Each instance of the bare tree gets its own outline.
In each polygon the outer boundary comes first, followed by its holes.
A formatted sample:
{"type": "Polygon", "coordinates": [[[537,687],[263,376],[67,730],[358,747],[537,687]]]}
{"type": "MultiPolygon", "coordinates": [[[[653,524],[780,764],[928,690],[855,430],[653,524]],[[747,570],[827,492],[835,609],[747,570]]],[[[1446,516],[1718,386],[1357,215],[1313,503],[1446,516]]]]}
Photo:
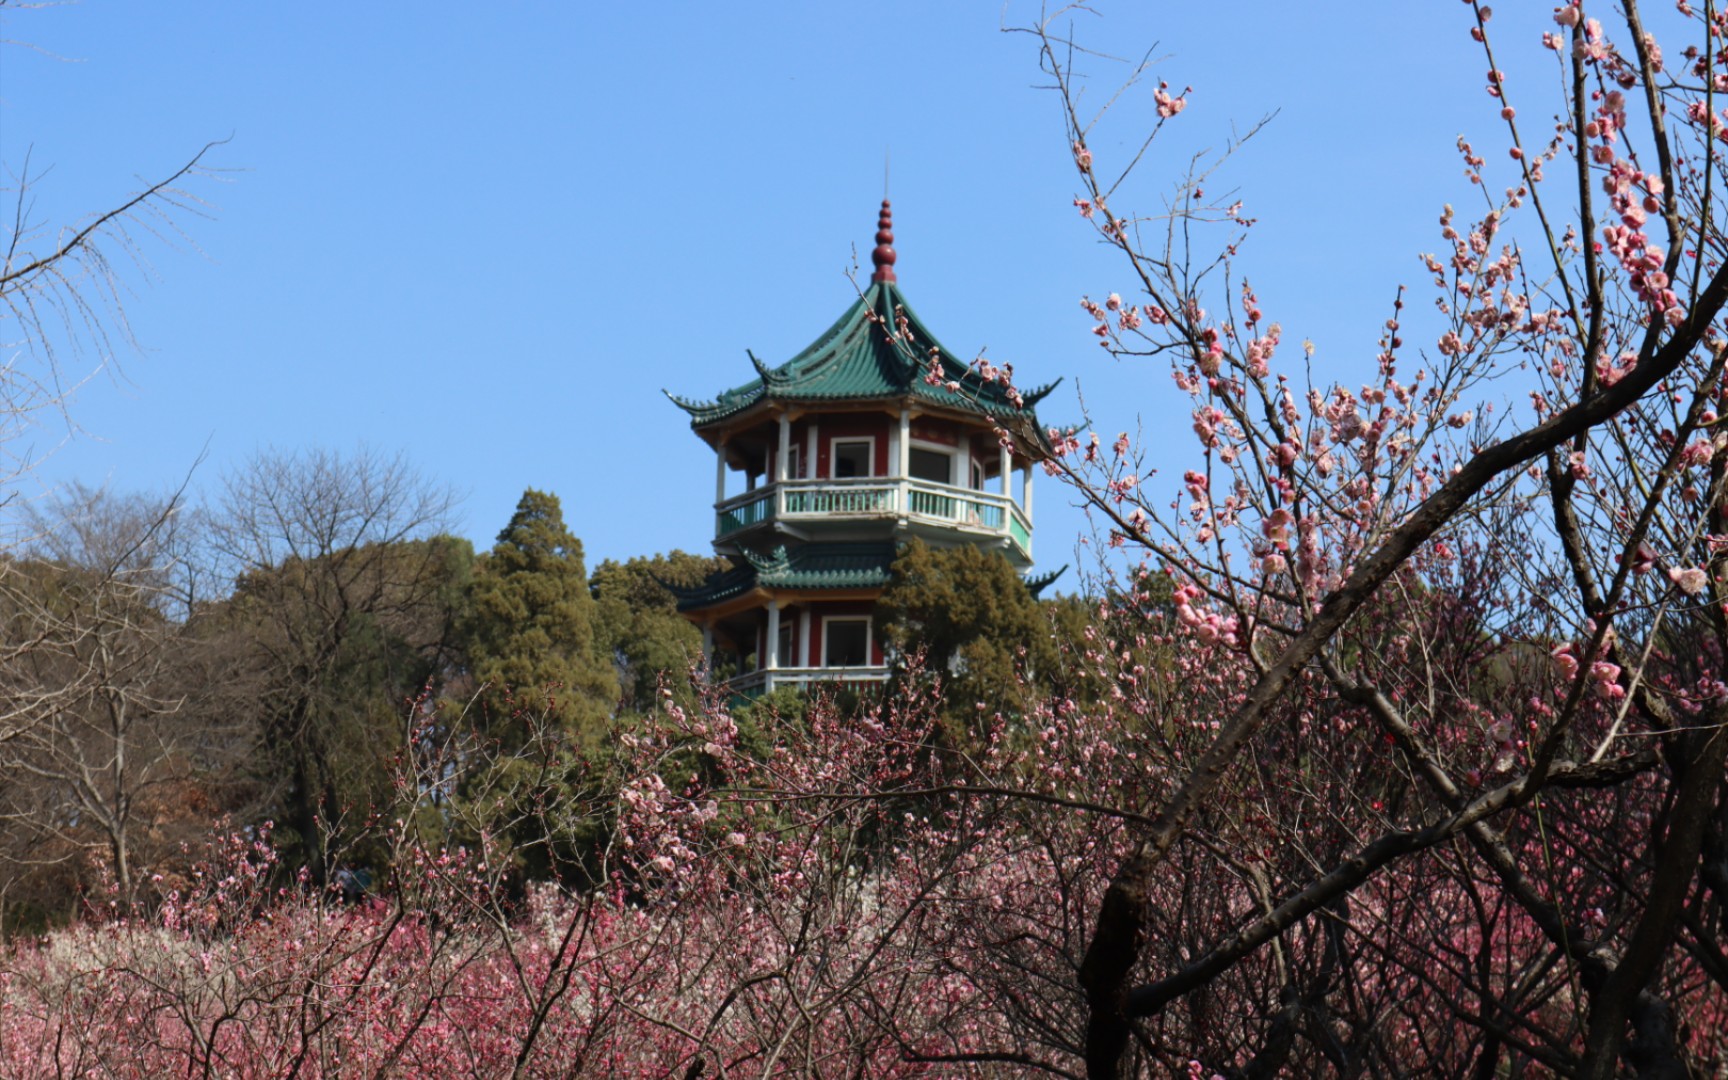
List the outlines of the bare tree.
{"type": "Polygon", "coordinates": [[[115,358],[117,344],[134,344],[122,299],[124,265],[147,270],[144,239],[169,240],[180,236],[177,220],[206,214],[205,204],[190,193],[188,183],[212,174],[203,162],[217,143],[210,143],[161,180],[150,183],[110,208],[69,224],[57,225],[33,217],[34,190],[40,179],[27,157],[12,186],[13,213],[4,227],[4,261],[0,263],[0,449],[7,480],[16,480],[31,463],[13,447],[46,413],[69,422],[67,408],[70,392],[115,358]]]}
{"type": "Polygon", "coordinates": [[[325,840],[337,813],[364,813],[405,734],[405,702],[447,662],[456,592],[473,556],[469,544],[441,534],[455,500],[450,491],[426,480],[403,460],[364,450],[347,456],[324,450],[261,454],[227,477],[220,505],[212,511],[212,544],[235,587],[225,606],[225,628],[246,655],[244,677],[235,683],[254,722],[263,760],[273,775],[265,800],[280,806],[316,881],[323,881],[325,840]]]}
{"type": "Polygon", "coordinates": [[[187,815],[192,813],[195,830],[209,825],[208,801],[197,793],[201,777],[210,774],[218,731],[189,704],[207,691],[206,651],[180,613],[184,576],[180,568],[187,544],[180,498],[122,498],[77,486],[30,514],[37,537],[26,549],[0,563],[0,609],[5,611],[9,640],[22,644],[0,656],[0,692],[9,706],[9,737],[0,742],[0,769],[10,780],[0,791],[0,819],[22,863],[74,861],[81,877],[92,855],[107,866],[123,901],[135,898],[141,869],[186,838],[187,815]]]}
{"type": "MultiPolygon", "coordinates": [[[[127,276],[147,274],[150,246],[184,241],[178,222],[206,213],[190,186],[211,174],[205,162],[213,144],[108,206],[63,223],[38,216],[35,196],[44,173],[27,154],[0,191],[10,198],[12,212],[0,221],[0,502],[27,537],[32,523],[72,532],[42,536],[29,552],[8,541],[0,568],[0,605],[5,611],[5,632],[0,641],[0,783],[8,808],[28,811],[27,857],[55,859],[86,846],[95,834],[129,887],[134,796],[155,780],[149,768],[139,771],[137,753],[146,727],[177,710],[174,695],[159,697],[166,596],[157,563],[171,534],[172,503],[151,507],[88,499],[79,491],[48,514],[33,514],[18,505],[17,481],[34,462],[22,439],[45,420],[73,426],[68,408],[71,391],[114,360],[120,346],[133,344],[122,299],[127,276]],[[99,535],[120,548],[101,552],[87,545],[99,535]],[[99,523],[88,515],[113,515],[99,523]]],[[[7,2],[0,9],[15,11],[42,5],[7,2]]]]}

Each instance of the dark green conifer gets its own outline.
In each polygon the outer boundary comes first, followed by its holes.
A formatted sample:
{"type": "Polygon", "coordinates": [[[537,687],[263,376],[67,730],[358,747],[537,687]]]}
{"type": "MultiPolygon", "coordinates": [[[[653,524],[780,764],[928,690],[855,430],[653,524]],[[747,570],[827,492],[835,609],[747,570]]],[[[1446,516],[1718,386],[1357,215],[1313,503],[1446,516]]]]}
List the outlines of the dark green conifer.
{"type": "Polygon", "coordinates": [[[484,558],[470,594],[467,641],[470,670],[477,684],[486,727],[508,751],[521,747],[527,725],[542,718],[580,745],[591,745],[602,736],[618,702],[618,683],[612,662],[596,645],[594,602],[584,567],[581,543],[566,527],[557,497],[529,488],[491,551],[484,558]]]}

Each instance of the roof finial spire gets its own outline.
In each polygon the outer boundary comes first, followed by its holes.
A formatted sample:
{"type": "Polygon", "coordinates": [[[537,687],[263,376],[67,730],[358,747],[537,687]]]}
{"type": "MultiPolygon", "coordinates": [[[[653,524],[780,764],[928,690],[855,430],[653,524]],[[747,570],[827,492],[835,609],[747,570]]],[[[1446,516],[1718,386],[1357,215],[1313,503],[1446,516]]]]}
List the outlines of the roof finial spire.
{"type": "Polygon", "coordinates": [[[871,256],[875,269],[871,279],[873,283],[893,282],[897,280],[893,269],[897,256],[893,246],[892,218],[890,201],[884,197],[879,214],[878,229],[875,237],[876,245],[871,256]]]}

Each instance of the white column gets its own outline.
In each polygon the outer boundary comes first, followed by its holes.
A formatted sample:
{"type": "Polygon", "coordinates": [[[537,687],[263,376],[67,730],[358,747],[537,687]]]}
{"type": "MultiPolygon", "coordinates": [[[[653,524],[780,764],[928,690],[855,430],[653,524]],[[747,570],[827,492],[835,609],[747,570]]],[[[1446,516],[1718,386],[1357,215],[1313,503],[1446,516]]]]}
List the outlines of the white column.
{"type": "Polygon", "coordinates": [[[785,481],[789,479],[790,433],[791,424],[788,414],[782,413],[779,418],[778,448],[775,472],[774,515],[777,520],[784,518],[786,509],[786,498],[785,481]]]}
{"type": "Polygon", "coordinates": [[[773,691],[775,673],[781,665],[778,650],[780,619],[780,607],[777,599],[770,599],[768,606],[768,616],[765,672],[764,691],[773,691]]]}
{"type": "Polygon", "coordinates": [[[806,476],[813,480],[817,478],[818,456],[818,426],[815,422],[811,422],[808,431],[807,448],[808,464],[805,468],[806,476]]]}
{"type": "Polygon", "coordinates": [[[896,460],[896,477],[902,480],[906,479],[909,474],[910,430],[910,410],[903,407],[899,414],[897,451],[896,460]]]}
{"type": "Polygon", "coordinates": [[[1033,463],[1029,462],[1024,472],[1023,491],[1021,503],[1023,511],[1029,524],[1031,523],[1033,510],[1033,484],[1034,468],[1033,463]]]}
{"type": "Polygon", "coordinates": [[[971,437],[963,432],[958,441],[956,458],[958,475],[955,481],[955,486],[969,489],[971,484],[971,437]]]}
{"type": "Polygon", "coordinates": [[[726,475],[727,467],[724,442],[717,447],[716,495],[715,504],[724,502],[726,495],[726,475]]]}
{"type": "Polygon", "coordinates": [[[1008,447],[1004,444],[1000,447],[999,464],[999,474],[1000,492],[1004,499],[1011,499],[1011,490],[1012,456],[1008,447]]]}

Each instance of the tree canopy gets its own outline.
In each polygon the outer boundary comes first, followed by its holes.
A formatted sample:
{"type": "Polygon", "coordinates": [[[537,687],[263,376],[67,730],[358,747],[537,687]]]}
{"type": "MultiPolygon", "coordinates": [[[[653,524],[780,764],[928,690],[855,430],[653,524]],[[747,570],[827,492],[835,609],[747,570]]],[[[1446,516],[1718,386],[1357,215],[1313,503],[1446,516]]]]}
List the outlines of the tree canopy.
{"type": "Polygon", "coordinates": [[[949,713],[964,724],[974,713],[1022,712],[1047,689],[1060,664],[1051,618],[1004,555],[969,545],[936,549],[915,538],[904,546],[892,567],[890,581],[875,609],[877,632],[895,653],[902,676],[910,659],[921,656],[923,669],[944,679],[949,713]]]}
{"type": "Polygon", "coordinates": [[[676,549],[667,554],[603,562],[592,574],[591,585],[597,608],[597,645],[615,661],[622,690],[621,707],[628,712],[650,709],[661,682],[677,693],[688,698],[690,683],[684,676],[701,658],[701,632],[676,612],[676,599],[665,585],[694,586],[731,565],[719,557],[691,555],[676,549]]]}
{"type": "Polygon", "coordinates": [[[520,728],[524,712],[545,716],[577,744],[591,744],[601,738],[619,700],[618,677],[610,656],[603,653],[596,636],[596,606],[584,567],[581,542],[566,527],[558,497],[529,488],[491,550],[480,561],[470,593],[463,637],[487,726],[509,745],[520,746],[525,736],[520,728]]]}

